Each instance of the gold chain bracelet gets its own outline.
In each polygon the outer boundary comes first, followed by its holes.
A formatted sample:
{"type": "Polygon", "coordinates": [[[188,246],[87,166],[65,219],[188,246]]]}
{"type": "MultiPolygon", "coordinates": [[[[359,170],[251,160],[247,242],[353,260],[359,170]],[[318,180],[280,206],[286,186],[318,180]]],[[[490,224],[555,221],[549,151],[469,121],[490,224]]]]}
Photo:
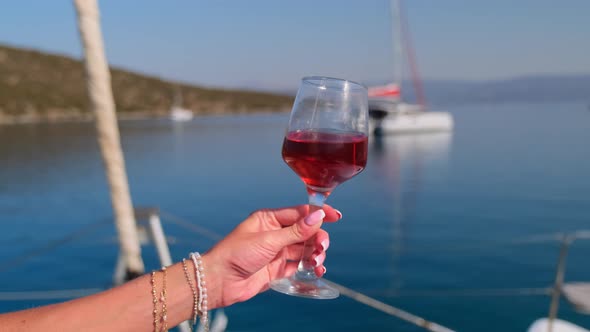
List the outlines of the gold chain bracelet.
{"type": "Polygon", "coordinates": [[[188,270],[188,268],[187,263],[185,258],[183,258],[182,262],[185,276],[191,290],[193,294],[193,314],[192,318],[193,324],[194,326],[196,323],[197,318],[198,314],[198,297],[196,288],[195,284],[192,279],[188,270]]]}
{"type": "Polygon", "coordinates": [[[151,275],[151,287],[153,306],[153,314],[154,322],[153,320],[154,330],[156,332],[158,332],[158,314],[157,306],[158,302],[156,286],[155,281],[156,272],[152,270],[151,275]]]}
{"type": "Polygon", "coordinates": [[[167,307],[166,303],[167,289],[167,271],[166,267],[162,267],[163,275],[163,286],[160,299],[162,303],[161,327],[161,331],[167,332],[166,331],[168,330],[167,317],[167,307]]]}

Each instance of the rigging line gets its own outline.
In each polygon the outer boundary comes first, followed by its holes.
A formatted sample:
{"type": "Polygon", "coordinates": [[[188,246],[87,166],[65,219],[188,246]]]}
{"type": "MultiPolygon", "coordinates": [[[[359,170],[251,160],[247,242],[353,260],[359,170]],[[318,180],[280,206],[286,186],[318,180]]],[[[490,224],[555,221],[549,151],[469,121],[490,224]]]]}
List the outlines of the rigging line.
{"type": "Polygon", "coordinates": [[[220,234],[215,232],[201,226],[195,224],[185,219],[160,210],[160,216],[164,218],[168,222],[182,227],[189,230],[193,231],[193,232],[215,241],[220,240],[224,237],[220,234]]]}
{"type": "MultiPolygon", "coordinates": [[[[553,233],[519,237],[511,240],[505,240],[491,241],[469,244],[454,244],[458,242],[447,245],[443,244],[434,245],[434,246],[423,245],[418,248],[414,248],[408,247],[403,249],[403,253],[407,254],[441,252],[449,252],[473,250],[481,249],[498,248],[504,246],[518,246],[540,244],[557,244],[561,243],[563,236],[566,235],[570,237],[574,240],[586,240],[590,239],[590,231],[586,230],[576,230],[578,231],[566,232],[567,233],[559,232],[553,233]]],[[[406,240],[422,240],[419,238],[413,237],[415,238],[406,238],[406,240]]],[[[466,252],[467,255],[472,254],[472,252],[466,252]]]]}
{"type": "MultiPolygon", "coordinates": [[[[382,291],[378,292],[378,296],[391,297],[427,297],[450,296],[456,297],[483,296],[493,297],[494,296],[547,296],[551,294],[553,288],[548,287],[544,288],[516,288],[466,289],[429,290],[402,290],[382,291]]],[[[369,292],[370,295],[373,292],[369,292]]]]}
{"type": "Polygon", "coordinates": [[[27,260],[46,253],[51,250],[55,249],[67,243],[80,238],[94,231],[100,227],[111,223],[110,219],[102,220],[98,222],[89,224],[61,238],[49,242],[41,246],[34,248],[4,262],[0,263],[0,273],[4,272],[26,261],[27,260]]]}
{"type": "Polygon", "coordinates": [[[420,317],[370,297],[333,282],[326,280],[327,283],[339,290],[341,294],[366,305],[400,319],[434,332],[454,332],[454,331],[436,323],[428,321],[420,317]]]}
{"type": "Polygon", "coordinates": [[[20,301],[43,300],[48,300],[65,299],[76,298],[90,295],[98,293],[105,290],[100,288],[90,288],[88,289],[80,289],[60,290],[38,291],[30,291],[8,292],[0,292],[0,301],[20,301]]]}
{"type": "Polygon", "coordinates": [[[422,246],[417,248],[413,248],[410,246],[403,248],[402,253],[405,254],[425,254],[423,253],[437,254],[434,256],[440,256],[444,254],[457,254],[470,256],[483,254],[485,250],[503,248],[507,246],[523,246],[537,244],[558,244],[558,240],[546,240],[544,241],[509,242],[497,242],[481,244],[452,245],[422,246]]]}

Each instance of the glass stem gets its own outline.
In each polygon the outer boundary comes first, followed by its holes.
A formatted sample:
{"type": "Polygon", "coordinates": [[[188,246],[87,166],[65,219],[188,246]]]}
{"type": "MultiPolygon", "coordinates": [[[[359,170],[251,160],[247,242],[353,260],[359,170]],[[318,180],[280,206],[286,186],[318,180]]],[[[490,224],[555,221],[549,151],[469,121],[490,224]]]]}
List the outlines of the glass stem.
{"type": "MultiPolygon", "coordinates": [[[[312,253],[316,250],[314,245],[316,236],[315,235],[305,241],[303,250],[296,274],[297,279],[302,280],[313,280],[318,279],[314,271],[315,266],[315,262],[311,260],[312,253]]],[[[327,197],[325,194],[316,192],[309,192],[309,214],[310,214],[322,208],[327,197]]]]}

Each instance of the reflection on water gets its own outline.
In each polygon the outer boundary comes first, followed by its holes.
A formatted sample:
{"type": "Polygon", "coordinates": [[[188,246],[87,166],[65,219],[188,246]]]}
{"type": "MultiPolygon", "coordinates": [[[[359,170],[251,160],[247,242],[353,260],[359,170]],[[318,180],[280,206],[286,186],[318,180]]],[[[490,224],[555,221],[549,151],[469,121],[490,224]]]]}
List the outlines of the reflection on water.
{"type": "Polygon", "coordinates": [[[173,161],[174,165],[179,165],[183,163],[184,159],[184,155],[183,151],[186,149],[185,144],[185,127],[191,123],[171,121],[172,132],[173,138],[172,154],[174,158],[173,161]]]}
{"type": "MultiPolygon", "coordinates": [[[[472,106],[451,110],[458,121],[453,134],[400,135],[371,139],[368,165],[364,173],[343,185],[330,199],[330,203],[344,211],[344,221],[326,227],[334,241],[328,257],[328,278],[459,331],[499,331],[497,316],[501,315],[511,331],[525,331],[533,320],[546,314],[550,301],[545,297],[434,296],[398,297],[394,294],[423,290],[486,289],[547,286],[553,282],[558,247],[549,244],[525,245],[502,245],[525,236],[587,229],[590,203],[590,113],[576,105],[544,105],[472,106]]],[[[224,235],[254,209],[305,203],[305,190],[300,180],[282,161],[280,151],[288,114],[203,118],[180,124],[159,120],[120,122],[124,152],[135,205],[153,205],[224,235]]],[[[0,127],[0,221],[5,231],[0,234],[0,262],[112,215],[110,202],[93,124],[76,124],[30,125],[0,127]]],[[[245,331],[329,331],[358,331],[411,330],[404,324],[380,312],[366,309],[344,298],[329,302],[299,300],[268,292],[246,304],[227,309],[233,330],[245,331]],[[300,312],[306,310],[291,327],[279,318],[286,312],[300,312]]],[[[93,241],[74,241],[66,247],[44,253],[39,259],[2,274],[0,291],[91,288],[110,283],[118,248],[93,241]],[[88,262],[92,263],[94,273],[88,274],[88,262]]],[[[212,242],[166,223],[166,233],[181,240],[170,248],[176,260],[195,250],[206,250],[212,242]]],[[[590,274],[587,262],[590,244],[579,241],[570,250],[566,280],[587,280],[590,274]]],[[[590,317],[577,314],[565,304],[558,315],[582,326],[590,326],[590,317]]],[[[0,312],[42,304],[37,302],[0,302],[0,312]]],[[[145,250],[146,267],[158,267],[153,250],[145,250]]],[[[114,227],[106,227],[101,234],[92,234],[95,239],[111,238],[115,234],[114,227]]]]}
{"type": "Polygon", "coordinates": [[[398,135],[376,136],[372,138],[372,148],[371,152],[378,160],[388,156],[397,156],[404,159],[413,158],[442,160],[448,158],[452,137],[452,133],[448,132],[442,132],[438,133],[430,133],[412,134],[398,135]]]}
{"type": "Polygon", "coordinates": [[[404,237],[415,216],[417,200],[423,178],[429,172],[440,172],[440,165],[447,162],[452,141],[452,133],[430,133],[378,136],[373,137],[371,146],[372,164],[375,173],[379,178],[380,191],[389,196],[392,203],[390,211],[392,230],[392,238],[390,250],[391,261],[390,266],[392,278],[389,290],[399,290],[403,285],[403,279],[397,269],[398,263],[404,252],[404,237]]]}

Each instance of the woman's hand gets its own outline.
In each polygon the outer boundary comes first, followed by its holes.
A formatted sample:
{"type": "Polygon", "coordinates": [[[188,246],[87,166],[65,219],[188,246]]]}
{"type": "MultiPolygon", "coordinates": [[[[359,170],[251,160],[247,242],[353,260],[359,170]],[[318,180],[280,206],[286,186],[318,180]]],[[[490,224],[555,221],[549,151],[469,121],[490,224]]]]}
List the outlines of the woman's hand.
{"type": "Polygon", "coordinates": [[[249,299],[255,295],[269,288],[269,284],[272,280],[282,278],[294,274],[303,250],[303,242],[316,235],[314,239],[315,250],[312,257],[316,275],[321,276],[326,272],[323,263],[325,256],[325,251],[329,245],[329,237],[327,232],[320,229],[323,221],[332,222],[341,219],[341,213],[328,205],[308,215],[309,209],[308,204],[288,208],[259,210],[252,214],[227,236],[204,255],[203,259],[207,276],[209,308],[223,307],[249,299]]]}
{"type": "MultiPolygon", "coordinates": [[[[236,302],[244,301],[267,289],[271,280],[292,275],[296,270],[298,261],[303,250],[303,242],[313,237],[314,252],[311,257],[315,266],[315,272],[319,277],[325,273],[323,263],[329,243],[328,233],[320,229],[322,221],[337,221],[342,217],[339,211],[327,206],[308,215],[309,207],[303,206],[272,210],[261,210],[254,213],[203,256],[204,271],[208,297],[208,308],[213,309],[230,305],[236,302]]],[[[61,332],[88,331],[128,331],[132,326],[134,331],[154,331],[152,287],[163,289],[163,273],[159,272],[152,286],[150,273],[115,288],[92,295],[61,303],[0,315],[0,331],[57,331],[61,332]]],[[[193,313],[194,299],[181,262],[167,268],[167,321],[170,326],[175,326],[191,317],[193,313]]]]}

